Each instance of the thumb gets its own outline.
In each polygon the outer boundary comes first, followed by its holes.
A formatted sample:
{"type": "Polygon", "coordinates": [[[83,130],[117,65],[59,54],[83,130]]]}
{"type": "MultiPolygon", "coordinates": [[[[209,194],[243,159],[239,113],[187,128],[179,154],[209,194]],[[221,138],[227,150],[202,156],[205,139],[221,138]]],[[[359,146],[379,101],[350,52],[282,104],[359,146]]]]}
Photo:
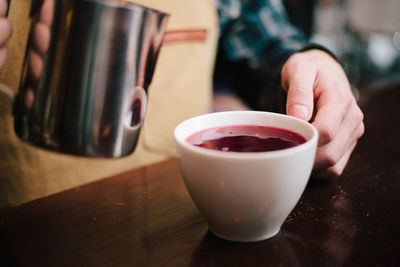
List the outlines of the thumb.
{"type": "Polygon", "coordinates": [[[313,110],[314,96],[313,89],[316,78],[316,71],[309,67],[304,64],[300,64],[297,62],[293,63],[290,59],[285,65],[282,71],[282,84],[283,88],[287,91],[286,111],[288,115],[299,118],[308,122],[311,118],[313,110]]]}

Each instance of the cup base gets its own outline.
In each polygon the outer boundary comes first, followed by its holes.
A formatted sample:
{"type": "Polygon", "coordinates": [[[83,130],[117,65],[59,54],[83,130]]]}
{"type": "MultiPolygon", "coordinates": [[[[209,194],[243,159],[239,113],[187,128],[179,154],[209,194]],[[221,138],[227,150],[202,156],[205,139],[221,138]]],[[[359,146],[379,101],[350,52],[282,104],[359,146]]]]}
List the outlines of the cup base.
{"type": "Polygon", "coordinates": [[[229,241],[236,242],[253,242],[262,241],[273,237],[279,233],[280,232],[280,228],[279,227],[276,231],[270,232],[262,236],[256,237],[248,237],[250,238],[243,237],[227,236],[216,232],[211,228],[209,228],[210,232],[219,238],[229,241]]]}

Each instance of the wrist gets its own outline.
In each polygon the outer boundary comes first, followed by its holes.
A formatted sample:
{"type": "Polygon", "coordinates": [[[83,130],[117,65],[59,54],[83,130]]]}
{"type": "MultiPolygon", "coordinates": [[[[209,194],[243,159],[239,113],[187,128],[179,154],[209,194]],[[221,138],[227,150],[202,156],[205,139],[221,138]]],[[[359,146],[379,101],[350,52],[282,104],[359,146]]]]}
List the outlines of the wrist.
{"type": "Polygon", "coordinates": [[[322,52],[322,54],[329,55],[332,58],[337,62],[343,67],[343,65],[334,53],[324,46],[315,43],[311,43],[305,46],[297,52],[303,53],[301,52],[311,52],[315,51],[316,53],[321,54],[317,52],[322,52]]]}

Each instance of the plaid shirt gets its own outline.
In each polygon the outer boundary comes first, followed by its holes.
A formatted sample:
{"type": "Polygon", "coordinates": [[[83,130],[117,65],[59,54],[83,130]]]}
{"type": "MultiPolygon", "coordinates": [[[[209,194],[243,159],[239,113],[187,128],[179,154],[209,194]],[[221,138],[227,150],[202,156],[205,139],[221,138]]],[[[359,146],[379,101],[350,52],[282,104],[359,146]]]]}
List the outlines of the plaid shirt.
{"type": "Polygon", "coordinates": [[[256,68],[267,65],[270,68],[281,66],[286,59],[293,53],[304,47],[306,43],[306,39],[303,34],[298,31],[291,25],[280,0],[216,0],[220,24],[220,49],[223,49],[228,59],[232,61],[245,60],[250,68],[256,68]]]}

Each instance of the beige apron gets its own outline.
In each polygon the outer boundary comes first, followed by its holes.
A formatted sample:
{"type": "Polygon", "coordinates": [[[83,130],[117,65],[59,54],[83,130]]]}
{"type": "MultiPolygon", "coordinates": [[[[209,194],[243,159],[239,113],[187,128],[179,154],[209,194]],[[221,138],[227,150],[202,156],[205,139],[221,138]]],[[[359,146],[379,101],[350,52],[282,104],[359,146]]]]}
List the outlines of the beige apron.
{"type": "MultiPolygon", "coordinates": [[[[212,94],[212,75],[218,32],[218,22],[213,0],[134,0],[134,2],[170,13],[165,43],[161,49],[152,84],[149,89],[149,103],[146,117],[137,148],[132,155],[118,159],[94,159],[65,155],[36,148],[19,140],[14,133],[11,112],[11,100],[5,95],[0,93],[0,208],[18,204],[136,168],[163,160],[174,154],[173,130],[178,123],[188,117],[210,111],[212,94]]],[[[9,58],[6,66],[0,73],[0,83],[16,93],[18,86],[29,22],[27,19],[30,0],[12,1],[9,16],[14,26],[14,35],[9,44],[9,58]]]]}

